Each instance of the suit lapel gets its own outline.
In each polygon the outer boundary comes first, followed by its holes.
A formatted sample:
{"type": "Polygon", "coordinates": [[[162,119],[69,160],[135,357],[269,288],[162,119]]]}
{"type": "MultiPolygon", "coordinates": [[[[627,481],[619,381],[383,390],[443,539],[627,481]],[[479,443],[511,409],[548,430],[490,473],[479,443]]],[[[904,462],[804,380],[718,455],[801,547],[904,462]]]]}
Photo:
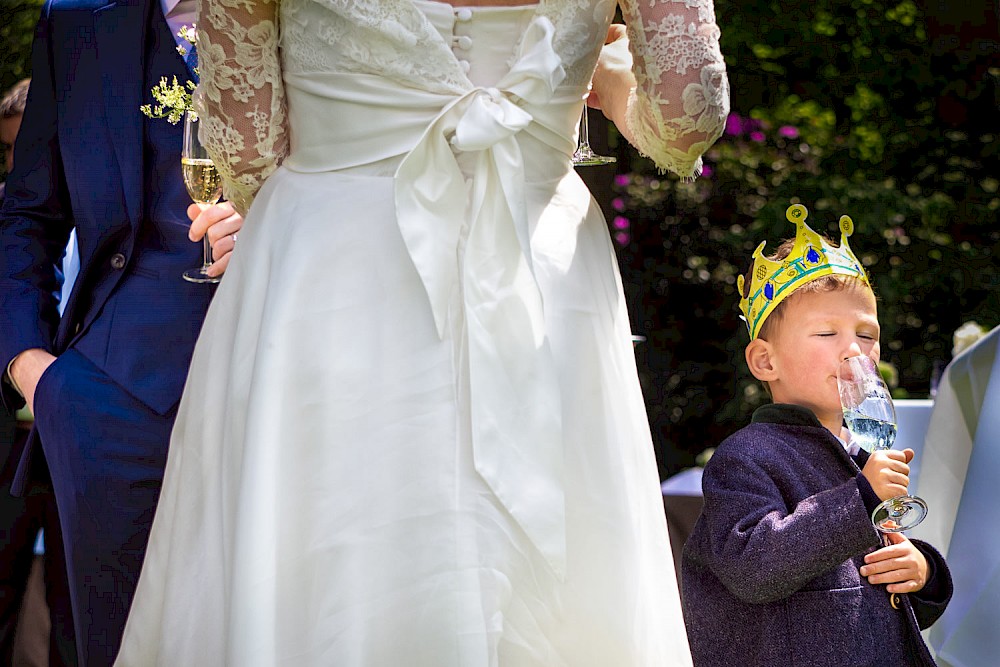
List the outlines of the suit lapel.
{"type": "Polygon", "coordinates": [[[142,186],[143,118],[139,108],[143,100],[144,67],[148,4],[159,0],[118,0],[94,11],[95,34],[105,100],[105,116],[119,167],[125,202],[131,224],[137,225],[143,205],[143,190],[142,186]]]}

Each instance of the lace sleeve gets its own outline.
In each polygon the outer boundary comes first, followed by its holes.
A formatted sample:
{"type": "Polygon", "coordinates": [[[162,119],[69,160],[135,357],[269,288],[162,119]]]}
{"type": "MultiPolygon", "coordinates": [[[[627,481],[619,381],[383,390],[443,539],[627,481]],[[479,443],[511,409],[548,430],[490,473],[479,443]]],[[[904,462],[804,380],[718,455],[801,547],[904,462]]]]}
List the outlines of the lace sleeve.
{"type": "Polygon", "coordinates": [[[729,88],[724,61],[719,45],[720,32],[715,22],[713,0],[621,0],[620,4],[625,18],[637,87],[629,98],[625,119],[637,149],[656,163],[658,167],[672,171],[683,177],[693,177],[701,174],[701,156],[722,133],[729,110],[729,88]]]}
{"type": "Polygon", "coordinates": [[[200,80],[195,97],[195,106],[201,118],[199,136],[211,155],[223,179],[224,196],[244,215],[262,183],[275,169],[287,153],[286,117],[278,48],[277,0],[198,0],[197,44],[200,80]]]}

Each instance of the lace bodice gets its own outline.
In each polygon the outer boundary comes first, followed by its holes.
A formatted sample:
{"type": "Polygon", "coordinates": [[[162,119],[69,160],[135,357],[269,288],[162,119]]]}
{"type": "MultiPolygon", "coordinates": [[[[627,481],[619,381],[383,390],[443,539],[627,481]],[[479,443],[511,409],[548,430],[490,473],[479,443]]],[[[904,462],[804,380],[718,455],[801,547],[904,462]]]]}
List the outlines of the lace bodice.
{"type": "MultiPolygon", "coordinates": [[[[455,55],[412,0],[199,0],[199,45],[201,81],[195,103],[204,118],[201,133],[224,179],[226,196],[244,213],[264,180],[284,160],[289,148],[286,106],[281,74],[340,72],[375,75],[437,93],[459,95],[473,88],[455,55]]],[[[622,0],[637,87],[630,95],[626,123],[637,149],[654,160],[659,167],[687,177],[698,173],[701,153],[721,135],[728,109],[728,87],[711,0],[622,0]]],[[[562,83],[586,89],[615,8],[614,0],[540,0],[536,11],[555,27],[553,45],[567,73],[562,83]]]]}

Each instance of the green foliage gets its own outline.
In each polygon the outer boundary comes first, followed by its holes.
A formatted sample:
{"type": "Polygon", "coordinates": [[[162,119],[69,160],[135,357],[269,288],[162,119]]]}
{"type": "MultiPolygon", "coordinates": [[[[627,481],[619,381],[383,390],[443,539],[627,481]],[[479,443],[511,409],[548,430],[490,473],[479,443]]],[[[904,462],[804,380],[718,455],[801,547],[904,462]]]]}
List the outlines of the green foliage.
{"type": "MultiPolygon", "coordinates": [[[[840,214],[850,214],[857,228],[851,245],[868,269],[879,298],[882,356],[898,370],[897,396],[927,396],[932,377],[949,360],[952,334],[965,319],[1000,324],[1000,272],[993,259],[1000,249],[996,108],[1000,97],[1000,70],[973,38],[951,39],[976,21],[929,15],[911,0],[885,4],[867,0],[818,0],[790,12],[784,2],[739,3],[715,0],[731,84],[733,112],[725,135],[706,155],[706,174],[691,185],[657,175],[649,162],[632,158],[632,172],[618,176],[613,229],[635,328],[650,341],[636,351],[663,476],[694,463],[694,455],[746,423],[753,408],[768,398],[745,369],[742,352],[747,340],[745,325],[738,319],[736,281],[760,240],[772,247],[795,232],[783,214],[790,202],[806,204],[813,228],[839,238],[836,226],[840,214]]],[[[983,12],[985,30],[997,24],[986,3],[973,2],[983,12]]]]}
{"type": "MultiPolygon", "coordinates": [[[[169,84],[165,77],[161,77],[159,84],[150,90],[156,103],[140,106],[140,111],[149,118],[166,118],[170,124],[176,124],[189,112],[194,118],[193,103],[193,94],[197,86],[194,82],[187,80],[183,85],[179,83],[175,75],[169,84]]],[[[196,27],[184,25],[178,30],[177,35],[195,47],[197,40],[196,27]]],[[[178,46],[177,50],[182,57],[186,57],[188,50],[182,46],[178,46]]],[[[200,72],[196,66],[193,70],[196,75],[200,72]]]]}
{"type": "Polygon", "coordinates": [[[165,118],[172,124],[177,124],[187,112],[192,110],[192,95],[197,85],[191,81],[186,81],[182,86],[174,75],[172,82],[168,83],[166,77],[161,77],[159,84],[150,90],[156,104],[141,105],[139,109],[145,115],[151,118],[165,118]]]}
{"type": "Polygon", "coordinates": [[[21,79],[30,76],[30,52],[35,26],[38,20],[43,0],[3,0],[0,10],[0,43],[3,47],[0,51],[0,91],[6,91],[21,79]]]}
{"type": "MultiPolygon", "coordinates": [[[[30,53],[35,26],[38,20],[43,0],[0,0],[0,75],[0,95],[4,95],[19,81],[30,76],[30,53]]],[[[0,149],[0,183],[7,177],[3,166],[4,153],[0,149]]]]}

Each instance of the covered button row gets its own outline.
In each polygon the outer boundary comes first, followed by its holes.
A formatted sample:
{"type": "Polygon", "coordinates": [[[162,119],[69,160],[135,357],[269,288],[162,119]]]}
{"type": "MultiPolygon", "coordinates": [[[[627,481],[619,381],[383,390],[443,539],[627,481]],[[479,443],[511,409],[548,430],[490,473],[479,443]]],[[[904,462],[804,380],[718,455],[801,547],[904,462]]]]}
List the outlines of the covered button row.
{"type": "MultiPolygon", "coordinates": [[[[466,51],[470,50],[472,46],[472,38],[466,35],[452,37],[452,42],[453,46],[461,50],[466,51]]],[[[472,9],[468,7],[455,8],[454,14],[457,22],[467,22],[471,20],[473,15],[472,9]]],[[[469,72],[471,68],[470,61],[463,59],[459,59],[458,63],[465,73],[469,72]]]]}

